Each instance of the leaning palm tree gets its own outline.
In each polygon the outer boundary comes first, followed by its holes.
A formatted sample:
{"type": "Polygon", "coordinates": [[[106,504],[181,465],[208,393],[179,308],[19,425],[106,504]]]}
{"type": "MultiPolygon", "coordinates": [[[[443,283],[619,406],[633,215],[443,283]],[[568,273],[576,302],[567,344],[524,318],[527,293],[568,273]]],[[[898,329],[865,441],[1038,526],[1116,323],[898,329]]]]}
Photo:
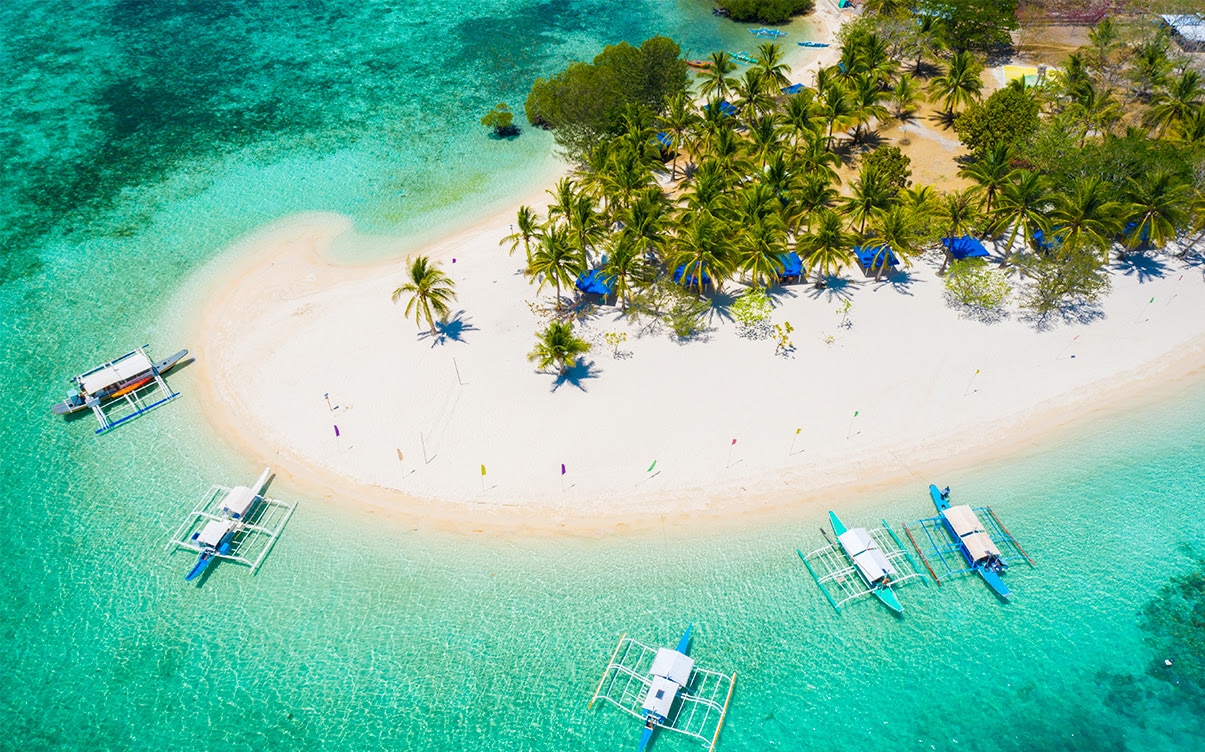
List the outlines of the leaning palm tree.
{"type": "Polygon", "coordinates": [[[569,230],[563,225],[553,223],[542,233],[525,271],[526,276],[536,279],[539,283],[538,290],[551,281],[555,289],[557,314],[561,311],[561,288],[572,285],[586,268],[586,261],[584,256],[571,239],[569,230]]]}
{"type": "Polygon", "coordinates": [[[424,320],[433,336],[436,332],[436,321],[445,321],[450,309],[448,304],[455,299],[454,284],[446,274],[431,263],[428,257],[421,255],[408,260],[407,272],[409,281],[392,292],[392,301],[396,304],[403,296],[410,295],[403,313],[409,318],[413,312],[417,325],[422,328],[424,320]]]}
{"type": "Polygon", "coordinates": [[[843,219],[830,209],[822,209],[817,213],[813,229],[801,237],[797,243],[797,249],[809,271],[814,270],[822,277],[838,274],[843,266],[849,263],[853,238],[845,231],[843,219]]]}
{"type": "Polygon", "coordinates": [[[879,281],[888,264],[891,252],[907,266],[911,266],[911,260],[920,253],[920,236],[917,219],[907,208],[897,204],[875,215],[870,235],[877,242],[880,250],[872,260],[871,268],[875,268],[875,281],[879,281]]]}
{"type": "Polygon", "coordinates": [[[858,233],[863,234],[869,219],[876,213],[885,210],[895,202],[894,191],[885,178],[880,170],[873,166],[864,166],[858,177],[851,185],[851,195],[840,200],[841,211],[850,216],[852,222],[858,222],[858,233]]]}
{"type": "Polygon", "coordinates": [[[786,232],[781,219],[777,213],[766,216],[758,217],[745,226],[738,239],[739,266],[748,276],[751,286],[755,288],[767,287],[779,280],[784,268],[784,263],[781,256],[786,253],[786,232]]]}
{"type": "Polygon", "coordinates": [[[529,360],[535,362],[542,371],[556,366],[559,375],[564,375],[579,357],[590,350],[590,343],[574,335],[571,322],[551,321],[547,327],[537,334],[537,344],[528,356],[529,360]]]}
{"type": "Polygon", "coordinates": [[[508,255],[512,255],[521,242],[524,246],[526,255],[530,257],[530,242],[538,233],[539,228],[538,217],[533,209],[525,205],[521,205],[518,210],[514,232],[502,238],[499,244],[510,243],[510,249],[508,255]]]}
{"type": "Polygon", "coordinates": [[[627,228],[615,235],[600,274],[624,311],[630,303],[634,292],[650,278],[646,252],[642,249],[642,239],[636,234],[627,232],[627,228]]]}
{"type": "Polygon", "coordinates": [[[1001,188],[990,219],[989,231],[999,233],[1011,228],[1008,238],[1004,246],[1004,263],[1008,263],[1012,255],[1014,241],[1019,233],[1023,239],[1023,247],[1033,238],[1039,229],[1044,233],[1050,232],[1048,213],[1052,207],[1051,193],[1045,177],[1040,173],[1028,170],[1020,170],[1001,188]]]}
{"type": "Polygon", "coordinates": [[[955,52],[944,72],[930,81],[929,86],[931,101],[942,101],[948,117],[952,117],[957,110],[978,100],[983,84],[981,79],[982,65],[970,52],[955,52]]]}
{"type": "MultiPolygon", "coordinates": [[[[978,218],[977,203],[974,198],[972,191],[968,190],[951,192],[944,196],[941,206],[941,215],[947,229],[949,239],[953,239],[969,233],[973,225],[978,218]]],[[[938,274],[944,273],[947,266],[952,259],[949,243],[942,243],[945,250],[945,258],[938,274]]]]}
{"type": "Polygon", "coordinates": [[[700,94],[705,98],[710,99],[714,97],[720,99],[725,99],[737,81],[728,75],[738,68],[726,51],[720,51],[711,53],[709,60],[709,64],[700,77],[700,94]]]}
{"type": "Polygon", "coordinates": [[[1199,107],[1205,99],[1205,83],[1197,71],[1190,68],[1184,71],[1181,76],[1171,81],[1166,88],[1154,96],[1144,119],[1145,124],[1161,133],[1173,131],[1199,107]]]}
{"type": "Polygon", "coordinates": [[[676,165],[678,157],[685,144],[685,138],[699,119],[690,100],[685,92],[680,92],[667,100],[665,112],[659,117],[659,124],[670,134],[671,142],[671,148],[674,152],[671,168],[671,181],[676,180],[676,165]]]}
{"type": "Polygon", "coordinates": [[[1139,179],[1127,178],[1124,195],[1128,207],[1126,233],[1126,245],[1131,250],[1144,243],[1150,243],[1156,248],[1161,248],[1176,237],[1186,227],[1188,220],[1188,209],[1191,193],[1188,184],[1176,175],[1163,169],[1141,175],[1139,179]]]}

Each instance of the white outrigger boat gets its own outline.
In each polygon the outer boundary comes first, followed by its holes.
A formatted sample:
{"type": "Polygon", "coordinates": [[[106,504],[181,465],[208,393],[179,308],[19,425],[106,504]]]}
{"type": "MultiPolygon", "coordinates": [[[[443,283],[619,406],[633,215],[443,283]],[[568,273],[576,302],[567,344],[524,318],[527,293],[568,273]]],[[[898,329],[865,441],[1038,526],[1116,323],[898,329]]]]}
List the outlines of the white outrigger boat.
{"type": "Polygon", "coordinates": [[[199,556],[186,577],[187,581],[196,580],[217,559],[226,559],[250,566],[254,572],[266,556],[294,510],[294,504],[266,497],[264,492],[271,471],[267,467],[252,486],[238,486],[231,488],[211,486],[167,545],[168,550],[174,547],[188,548],[199,556]]]}
{"type": "Polygon", "coordinates": [[[152,363],[144,345],[118,358],[72,378],[74,389],[66,398],[52,406],[52,411],[59,415],[68,415],[90,408],[100,423],[98,435],[178,397],[179,392],[172,392],[162,376],[182,361],[189,352],[186,348],[163,360],[152,363]],[[105,410],[123,403],[129,412],[113,419],[105,410]]]}

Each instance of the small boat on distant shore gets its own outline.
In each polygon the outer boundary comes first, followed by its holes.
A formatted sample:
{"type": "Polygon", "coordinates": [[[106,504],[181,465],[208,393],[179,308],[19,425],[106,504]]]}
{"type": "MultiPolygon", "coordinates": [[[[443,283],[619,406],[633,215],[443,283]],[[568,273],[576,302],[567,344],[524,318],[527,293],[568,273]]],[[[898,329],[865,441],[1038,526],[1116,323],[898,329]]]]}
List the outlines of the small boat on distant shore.
{"type": "Polygon", "coordinates": [[[192,581],[202,574],[215,558],[229,555],[236,535],[239,533],[254,510],[257,502],[262,499],[261,494],[270,472],[270,468],[266,468],[252,487],[244,486],[237,486],[229,490],[219,504],[219,514],[208,522],[203,528],[192,535],[191,540],[200,550],[198,559],[186,577],[186,581],[192,581]]]}
{"type": "Polygon", "coordinates": [[[687,60],[686,62],[689,67],[702,70],[706,70],[711,68],[713,64],[709,61],[703,60],[687,60]]]}
{"type": "Polygon", "coordinates": [[[787,36],[787,32],[779,30],[762,27],[757,29],[749,29],[749,32],[760,38],[779,38],[787,36]]]}
{"type": "Polygon", "coordinates": [[[811,48],[826,48],[831,45],[828,43],[813,41],[800,41],[796,43],[800,46],[811,48]]]}

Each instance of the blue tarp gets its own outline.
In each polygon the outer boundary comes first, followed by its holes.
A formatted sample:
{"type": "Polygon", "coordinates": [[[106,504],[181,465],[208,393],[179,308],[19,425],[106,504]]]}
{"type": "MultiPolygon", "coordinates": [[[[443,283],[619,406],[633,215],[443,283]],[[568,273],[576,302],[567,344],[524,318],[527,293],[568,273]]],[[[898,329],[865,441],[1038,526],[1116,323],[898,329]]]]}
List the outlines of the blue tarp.
{"type": "MultiPolygon", "coordinates": [[[[690,288],[698,288],[698,283],[697,279],[693,274],[689,275],[683,281],[683,273],[686,265],[680,265],[675,269],[673,278],[675,282],[679,282],[690,288]]],[[[703,284],[709,286],[712,282],[709,276],[704,271],[703,278],[703,284]]]]}
{"type": "Polygon", "coordinates": [[[802,83],[796,83],[781,89],[784,94],[791,95],[797,94],[806,88],[802,83]]]}
{"type": "Polygon", "coordinates": [[[990,254],[978,239],[965,235],[958,238],[947,237],[942,239],[942,243],[949,251],[954,260],[978,257],[988,257],[990,254]]]}
{"type": "Polygon", "coordinates": [[[1055,249],[1061,245],[1061,240],[1054,234],[1048,239],[1040,228],[1033,232],[1033,241],[1041,250],[1048,251],[1055,249]]]}
{"type": "MultiPolygon", "coordinates": [[[[725,100],[721,100],[718,106],[722,114],[722,115],[731,117],[736,115],[737,109],[730,103],[725,100]]],[[[709,111],[710,105],[705,105],[704,109],[709,111]]]]}
{"type": "Polygon", "coordinates": [[[650,140],[654,143],[657,143],[662,149],[670,149],[673,145],[673,140],[666,132],[659,132],[654,139],[650,140]]]}
{"type": "Polygon", "coordinates": [[[611,294],[613,290],[613,279],[607,279],[601,268],[595,268],[581,274],[576,281],[576,285],[577,289],[585,293],[596,294],[605,296],[611,294]]]}
{"type": "Polygon", "coordinates": [[[779,276],[780,281],[785,281],[791,278],[796,278],[800,276],[802,272],[802,262],[798,254],[794,252],[778,255],[779,260],[783,262],[784,267],[779,276]]]}
{"type": "MultiPolygon", "coordinates": [[[[1136,221],[1131,221],[1126,224],[1122,234],[1124,242],[1128,244],[1132,242],[1133,238],[1133,232],[1137,225],[1136,221]]],[[[1150,224],[1144,224],[1139,239],[1140,245],[1144,245],[1150,242],[1150,224]]]]}
{"type": "Polygon", "coordinates": [[[855,246],[853,252],[864,271],[876,270],[881,262],[884,250],[886,251],[887,267],[895,267],[899,263],[892,249],[885,245],[882,244],[870,247],[855,246]]]}

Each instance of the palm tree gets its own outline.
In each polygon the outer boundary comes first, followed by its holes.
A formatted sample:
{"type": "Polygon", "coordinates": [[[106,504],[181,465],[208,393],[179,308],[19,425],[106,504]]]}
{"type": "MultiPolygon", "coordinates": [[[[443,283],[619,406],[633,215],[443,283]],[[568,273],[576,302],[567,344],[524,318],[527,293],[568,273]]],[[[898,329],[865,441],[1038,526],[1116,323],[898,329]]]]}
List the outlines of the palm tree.
{"type": "Polygon", "coordinates": [[[790,80],[788,76],[791,70],[789,66],[782,63],[783,55],[781,46],[772,42],[764,42],[757,47],[757,62],[754,69],[759,70],[766,81],[779,88],[790,86],[790,80]]]}
{"type": "Polygon", "coordinates": [[[584,194],[579,194],[569,208],[569,212],[564,218],[571,239],[576,249],[587,263],[594,246],[605,236],[606,230],[602,215],[596,210],[593,198],[584,194]]]}
{"type": "Polygon", "coordinates": [[[723,223],[709,213],[693,214],[678,230],[672,241],[668,265],[684,284],[691,279],[700,296],[704,293],[705,280],[709,279],[718,291],[730,273],[733,265],[723,223]]]}
{"type": "Polygon", "coordinates": [[[538,290],[542,290],[546,283],[551,282],[554,286],[556,294],[556,312],[560,313],[562,304],[560,291],[562,287],[572,285],[586,268],[586,260],[583,254],[573,243],[567,228],[560,224],[552,224],[542,234],[530,259],[525,274],[530,278],[534,278],[539,282],[538,290]]]}
{"type": "Polygon", "coordinates": [[[601,273],[623,310],[631,303],[633,291],[647,280],[648,268],[645,251],[642,247],[642,240],[638,234],[628,232],[626,230],[615,235],[601,273]]]}
{"type": "Polygon", "coordinates": [[[879,243],[880,250],[872,261],[872,268],[876,268],[875,281],[879,281],[882,274],[886,269],[890,251],[894,251],[896,257],[903,262],[905,266],[910,266],[912,258],[920,253],[920,236],[917,225],[917,218],[904,206],[897,204],[876,214],[872,223],[871,237],[879,243]]]}
{"type": "Polygon", "coordinates": [[[821,133],[816,113],[814,94],[813,90],[804,90],[799,93],[789,97],[786,101],[780,116],[784,125],[791,135],[792,145],[798,145],[801,139],[821,133]]]}
{"type": "Polygon", "coordinates": [[[557,182],[553,190],[545,191],[553,197],[553,203],[548,206],[547,219],[550,223],[557,219],[567,219],[576,203],[580,194],[574,181],[568,177],[564,177],[557,182]]]}
{"type": "Polygon", "coordinates": [[[778,281],[784,268],[784,263],[780,256],[786,253],[786,232],[778,213],[757,217],[746,225],[738,238],[739,267],[747,274],[752,287],[766,287],[778,281]]]}
{"type": "Polygon", "coordinates": [[[408,317],[413,313],[417,324],[421,328],[425,319],[432,336],[436,333],[435,321],[444,322],[449,312],[449,303],[455,299],[454,284],[450,278],[436,266],[431,264],[428,257],[421,255],[408,260],[407,274],[410,281],[394,290],[391,297],[395,305],[405,294],[410,296],[403,313],[408,317]]]}
{"type": "Polygon", "coordinates": [[[853,107],[844,87],[838,84],[831,84],[822,94],[818,104],[818,113],[822,117],[827,126],[827,139],[826,143],[830,149],[834,130],[839,126],[843,128],[853,121],[854,115],[853,107]]]}
{"type": "Polygon", "coordinates": [[[924,57],[933,57],[944,48],[944,20],[933,14],[926,14],[915,17],[916,27],[913,34],[909,35],[910,45],[915,52],[916,58],[912,71],[917,75],[921,75],[924,57]]]}
{"type": "Polygon", "coordinates": [[[529,360],[535,362],[542,371],[556,365],[559,375],[564,375],[579,357],[590,350],[590,344],[574,335],[571,322],[561,321],[551,321],[547,327],[537,334],[537,344],[528,356],[529,360]]]}
{"type": "Polygon", "coordinates": [[[501,239],[500,244],[511,243],[508,255],[512,255],[521,241],[525,249],[525,255],[530,256],[530,242],[538,233],[538,217],[533,209],[525,205],[521,205],[518,210],[515,228],[514,232],[501,239]]]}
{"type": "Polygon", "coordinates": [[[768,115],[754,119],[748,126],[748,134],[750,138],[749,150],[752,157],[764,168],[772,155],[782,153],[780,142],[782,135],[782,130],[776,118],[768,115]]]}
{"type": "Polygon", "coordinates": [[[717,160],[709,159],[701,163],[691,180],[689,187],[681,196],[687,210],[693,213],[704,213],[714,216],[721,216],[726,212],[729,202],[728,192],[730,175],[727,169],[717,160]]]}
{"type": "Polygon", "coordinates": [[[1130,69],[1130,77],[1137,87],[1137,93],[1140,100],[1148,100],[1154,90],[1160,87],[1166,82],[1171,66],[1167,53],[1167,41],[1161,36],[1157,36],[1138,45],[1134,52],[1130,69]]]}
{"type": "Polygon", "coordinates": [[[804,143],[796,153],[797,167],[801,174],[810,174],[819,175],[829,182],[839,182],[839,176],[836,170],[841,166],[841,158],[826,146],[823,136],[819,136],[811,139],[804,143]]]}
{"type": "Polygon", "coordinates": [[[849,262],[852,239],[845,231],[843,220],[834,212],[828,209],[822,209],[816,214],[815,227],[798,240],[797,249],[809,271],[815,270],[821,276],[828,276],[839,273],[840,269],[849,262]]]}
{"type": "Polygon", "coordinates": [[[875,166],[864,166],[858,177],[851,186],[851,195],[840,200],[842,211],[859,224],[858,230],[859,234],[864,234],[867,222],[875,213],[887,209],[894,201],[893,191],[881,172],[875,166]]]}
{"type": "Polygon", "coordinates": [[[720,51],[711,53],[709,60],[710,65],[703,72],[700,78],[700,94],[707,99],[716,98],[724,100],[737,80],[728,76],[737,69],[736,63],[732,61],[727,52],[720,51]]]}
{"type": "MultiPolygon", "coordinates": [[[[942,217],[946,224],[949,239],[957,238],[969,233],[973,224],[978,217],[972,192],[968,190],[952,192],[944,196],[941,207],[942,217]]],[[[938,274],[944,273],[947,266],[952,259],[948,244],[942,244],[945,251],[945,258],[938,274]]]]}
{"type": "Polygon", "coordinates": [[[733,89],[736,101],[735,105],[741,118],[746,124],[758,117],[761,113],[769,111],[774,106],[774,98],[768,88],[763,72],[757,68],[749,68],[733,89]]]}
{"type": "Polygon", "coordinates": [[[959,175],[972,180],[976,185],[970,189],[985,196],[984,213],[990,215],[997,195],[1003,186],[1011,180],[1016,171],[1012,165],[1012,148],[1006,144],[1000,144],[986,150],[980,157],[970,164],[959,169],[959,175]]]}
{"type": "Polygon", "coordinates": [[[1156,248],[1162,248],[1167,242],[1174,240],[1187,223],[1190,187],[1173,173],[1163,170],[1143,174],[1139,179],[1128,178],[1126,182],[1125,197],[1128,207],[1126,228],[1128,248],[1133,249],[1146,242],[1150,243],[1156,248]]]}
{"type": "Polygon", "coordinates": [[[1069,252],[1087,249],[1103,252],[1103,264],[1108,264],[1108,253],[1113,238],[1121,228],[1117,218],[1123,210],[1121,203],[1111,198],[1111,188],[1097,175],[1088,175],[1075,180],[1069,193],[1055,195],[1054,207],[1050,214],[1052,224],[1057,228],[1055,236],[1069,252]]]}
{"type": "Polygon", "coordinates": [[[840,197],[830,181],[823,175],[805,171],[796,188],[792,193],[786,213],[788,226],[798,238],[802,224],[809,231],[814,214],[823,209],[833,209],[840,197]]]}
{"type": "Polygon", "coordinates": [[[875,119],[882,120],[888,116],[888,109],[881,104],[883,93],[877,80],[868,74],[859,74],[852,79],[852,85],[849,90],[849,98],[852,111],[852,117],[855,128],[852,140],[856,143],[860,141],[861,127],[875,119]]]}
{"type": "Polygon", "coordinates": [[[676,164],[678,156],[685,144],[685,136],[698,121],[698,116],[685,92],[679,92],[666,101],[666,111],[660,116],[661,127],[671,135],[671,147],[674,151],[674,155],[671,165],[671,181],[676,180],[676,164]]]}
{"type": "MultiPolygon", "coordinates": [[[[640,155],[634,152],[630,144],[622,144],[613,155],[607,173],[602,177],[602,192],[607,201],[612,214],[622,211],[630,203],[632,196],[650,185],[652,181],[652,173],[647,164],[640,155]]],[[[593,200],[587,200],[586,204],[593,212],[593,200]]]]}
{"type": "Polygon", "coordinates": [[[982,64],[969,52],[955,52],[944,72],[931,80],[929,86],[931,101],[942,101],[947,114],[950,118],[959,107],[968,105],[978,100],[983,85],[981,80],[982,64]]]}
{"type": "Polygon", "coordinates": [[[1024,243],[1028,243],[1038,229],[1047,234],[1051,228],[1047,216],[1052,206],[1051,193],[1045,177],[1040,173],[1028,170],[1018,170],[1010,181],[1002,186],[990,220],[990,231],[996,233],[1012,228],[1004,247],[1004,264],[1009,262],[1016,237],[1020,232],[1024,243]]]}
{"type": "Polygon", "coordinates": [[[903,74],[899,78],[890,94],[890,100],[895,108],[895,116],[900,120],[907,120],[912,116],[921,97],[920,89],[911,75],[903,74]]]}
{"type": "Polygon", "coordinates": [[[1205,96],[1205,86],[1199,73],[1189,67],[1181,75],[1153,97],[1149,108],[1144,119],[1145,124],[1161,133],[1172,131],[1189,117],[1200,106],[1205,96]]]}

